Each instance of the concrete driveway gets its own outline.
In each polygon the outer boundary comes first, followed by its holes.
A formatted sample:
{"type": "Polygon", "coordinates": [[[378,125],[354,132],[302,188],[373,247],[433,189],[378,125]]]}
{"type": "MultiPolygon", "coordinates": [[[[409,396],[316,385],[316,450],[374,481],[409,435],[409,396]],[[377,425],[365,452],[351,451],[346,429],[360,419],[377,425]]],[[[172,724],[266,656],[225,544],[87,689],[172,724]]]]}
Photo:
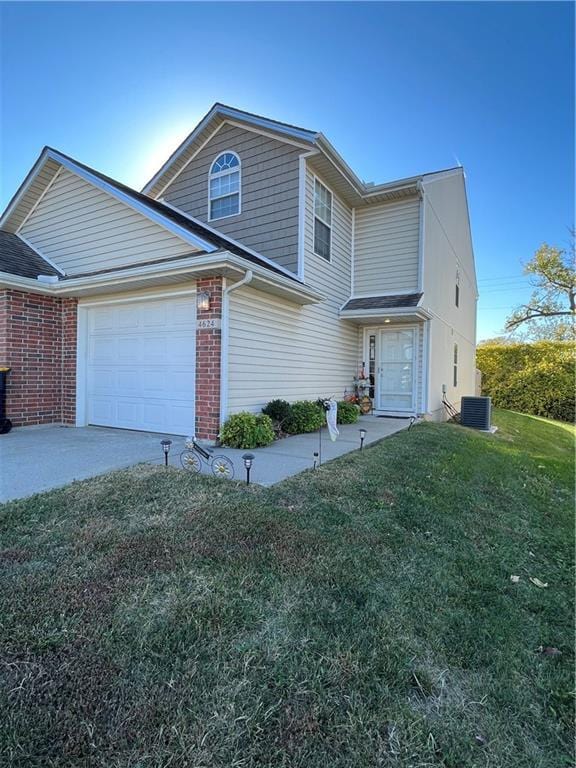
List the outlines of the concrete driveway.
{"type": "MultiPolygon", "coordinates": [[[[161,434],[97,427],[74,428],[55,426],[15,429],[6,435],[0,435],[0,502],[27,496],[138,463],[163,463],[163,456],[160,441],[165,436],[161,434]]],[[[267,447],[253,450],[255,457],[251,478],[254,483],[269,486],[313,466],[315,452],[319,450],[318,432],[285,438],[267,447]]],[[[354,425],[339,425],[340,436],[336,442],[331,442],[326,429],[322,429],[322,461],[325,462],[359,448],[359,427],[366,428],[365,446],[370,445],[408,426],[409,420],[364,416],[354,425]]],[[[219,447],[214,453],[227,455],[234,464],[236,480],[245,478],[242,456],[246,451],[219,447]]],[[[180,453],[184,448],[185,437],[167,435],[173,442],[169,458],[170,465],[180,467],[180,453]]],[[[203,464],[203,473],[210,472],[209,468],[203,464]]]]}
{"type": "MultiPolygon", "coordinates": [[[[68,484],[74,480],[84,479],[142,462],[162,462],[163,457],[160,441],[164,436],[159,434],[97,427],[72,428],[56,426],[17,428],[5,435],[0,435],[0,502],[22,497],[68,484]]],[[[185,440],[179,437],[172,440],[185,440]]]]}

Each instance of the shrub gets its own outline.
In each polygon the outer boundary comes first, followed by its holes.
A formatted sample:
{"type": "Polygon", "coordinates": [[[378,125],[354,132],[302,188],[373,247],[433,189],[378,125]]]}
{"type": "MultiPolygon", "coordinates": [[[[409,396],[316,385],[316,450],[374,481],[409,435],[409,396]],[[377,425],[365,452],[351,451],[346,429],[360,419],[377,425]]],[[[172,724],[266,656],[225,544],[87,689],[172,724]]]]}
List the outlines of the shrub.
{"type": "Polygon", "coordinates": [[[269,416],[272,420],[282,424],[289,416],[291,409],[290,405],[287,401],[280,399],[276,399],[267,403],[265,407],[262,409],[262,413],[269,416]]]}
{"type": "Polygon", "coordinates": [[[325,416],[322,408],[316,401],[298,401],[291,405],[289,414],[284,424],[284,430],[290,435],[312,432],[316,430],[325,423],[325,416]]]}
{"type": "Polygon", "coordinates": [[[352,424],[356,422],[360,413],[360,409],[357,404],[346,401],[338,401],[337,420],[337,424],[352,424]]]}
{"type": "Polygon", "coordinates": [[[257,415],[249,412],[240,412],[229,417],[223,425],[220,436],[222,444],[234,448],[247,449],[265,446],[275,441],[272,421],[269,416],[262,414],[257,415]]]}
{"type": "Polygon", "coordinates": [[[482,372],[482,393],[491,397],[494,406],[573,423],[575,414],[574,369],[576,346],[571,342],[546,341],[542,342],[505,345],[489,344],[478,348],[476,364],[482,372]]]}

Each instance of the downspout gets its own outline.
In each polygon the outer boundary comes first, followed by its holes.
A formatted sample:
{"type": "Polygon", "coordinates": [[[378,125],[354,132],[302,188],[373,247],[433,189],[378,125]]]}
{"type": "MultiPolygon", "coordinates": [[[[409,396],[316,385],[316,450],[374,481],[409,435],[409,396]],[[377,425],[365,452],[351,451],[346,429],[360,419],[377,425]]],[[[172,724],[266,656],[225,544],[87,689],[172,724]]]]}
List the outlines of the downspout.
{"type": "Polygon", "coordinates": [[[220,427],[223,424],[226,416],[228,401],[228,375],[229,343],[229,294],[233,291],[252,282],[253,278],[253,274],[252,270],[247,270],[242,279],[224,288],[222,296],[221,337],[221,359],[220,382],[220,427]]]}

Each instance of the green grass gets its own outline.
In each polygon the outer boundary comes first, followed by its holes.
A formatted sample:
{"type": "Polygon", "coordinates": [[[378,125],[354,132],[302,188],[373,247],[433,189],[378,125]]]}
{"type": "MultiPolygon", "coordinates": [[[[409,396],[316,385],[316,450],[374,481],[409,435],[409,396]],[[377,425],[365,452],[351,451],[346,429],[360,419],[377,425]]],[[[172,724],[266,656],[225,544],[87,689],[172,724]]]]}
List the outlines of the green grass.
{"type": "Polygon", "coordinates": [[[216,767],[365,768],[411,766],[560,768],[573,765],[571,745],[573,671],[573,432],[556,423],[499,411],[497,435],[483,435],[452,425],[425,424],[269,489],[194,477],[177,470],[141,466],[0,507],[0,650],[0,764],[17,767],[62,766],[121,768],[216,767]],[[548,656],[537,651],[542,646],[556,646],[562,655],[548,656]],[[538,589],[529,577],[549,583],[538,589]]]}

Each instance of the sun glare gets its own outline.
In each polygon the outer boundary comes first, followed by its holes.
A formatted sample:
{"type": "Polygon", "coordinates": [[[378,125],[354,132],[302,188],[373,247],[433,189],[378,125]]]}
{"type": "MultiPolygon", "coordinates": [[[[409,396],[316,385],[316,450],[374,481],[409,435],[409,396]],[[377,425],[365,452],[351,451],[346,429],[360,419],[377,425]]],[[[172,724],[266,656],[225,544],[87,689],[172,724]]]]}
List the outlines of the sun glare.
{"type": "Polygon", "coordinates": [[[151,131],[150,135],[140,149],[138,167],[134,175],[138,183],[138,188],[142,188],[158,171],[194,128],[201,116],[197,118],[192,116],[189,119],[173,122],[168,125],[158,126],[157,132],[151,131]]]}

